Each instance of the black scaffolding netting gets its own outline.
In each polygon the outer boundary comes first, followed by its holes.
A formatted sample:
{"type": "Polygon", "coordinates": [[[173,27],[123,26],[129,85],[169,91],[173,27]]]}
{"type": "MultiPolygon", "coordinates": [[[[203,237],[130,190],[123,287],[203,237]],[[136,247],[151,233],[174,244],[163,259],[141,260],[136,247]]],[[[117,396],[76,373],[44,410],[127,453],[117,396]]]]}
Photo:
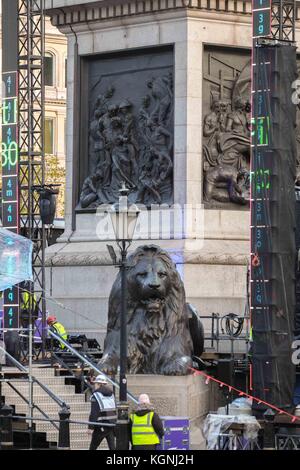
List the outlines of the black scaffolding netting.
{"type": "MultiPolygon", "coordinates": [[[[251,289],[253,341],[252,356],[252,372],[253,395],[259,398],[284,409],[290,408],[292,403],[295,378],[295,367],[292,362],[292,344],[294,339],[295,321],[295,268],[296,256],[295,233],[295,192],[294,187],[296,167],[296,140],[295,136],[296,108],[292,101],[292,84],[297,77],[296,58],[296,49],[289,45],[269,45],[255,48],[254,58],[255,62],[253,81],[253,116],[254,128],[257,135],[252,138],[253,147],[251,167],[252,173],[252,219],[251,250],[252,255],[251,272],[251,289]],[[264,178],[264,184],[257,185],[259,175],[267,175],[269,179],[264,178]]],[[[255,402],[252,406],[257,410],[264,410],[265,406],[255,402]]]]}

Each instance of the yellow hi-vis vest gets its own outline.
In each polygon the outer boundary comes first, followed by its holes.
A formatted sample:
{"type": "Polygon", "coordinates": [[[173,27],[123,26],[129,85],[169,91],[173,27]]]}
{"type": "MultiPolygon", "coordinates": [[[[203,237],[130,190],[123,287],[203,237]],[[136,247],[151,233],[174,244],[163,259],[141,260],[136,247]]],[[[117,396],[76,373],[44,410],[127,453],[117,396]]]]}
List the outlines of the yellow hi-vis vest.
{"type": "Polygon", "coordinates": [[[155,412],[151,411],[143,416],[136,415],[135,413],[131,414],[130,418],[132,422],[132,442],[133,446],[140,445],[154,445],[160,442],[159,438],[154,429],[152,425],[152,421],[154,413],[155,412]]]}
{"type": "MultiPolygon", "coordinates": [[[[52,326],[52,327],[59,336],[61,336],[66,342],[68,336],[64,326],[60,323],[59,322],[55,322],[52,326]]],[[[65,346],[63,343],[60,343],[60,346],[62,349],[66,347],[65,346]]]]}
{"type": "Polygon", "coordinates": [[[21,293],[21,299],[20,306],[21,310],[29,310],[30,306],[30,299],[32,302],[32,307],[35,308],[36,308],[37,303],[35,294],[32,294],[26,291],[21,293]]]}

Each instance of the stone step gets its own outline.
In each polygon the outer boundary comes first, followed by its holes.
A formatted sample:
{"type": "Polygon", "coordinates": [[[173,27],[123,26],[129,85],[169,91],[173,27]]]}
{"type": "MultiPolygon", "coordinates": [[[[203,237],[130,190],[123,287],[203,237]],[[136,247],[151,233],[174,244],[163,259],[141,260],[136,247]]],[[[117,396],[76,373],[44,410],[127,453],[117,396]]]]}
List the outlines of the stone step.
{"type": "MultiPolygon", "coordinates": [[[[58,377],[45,377],[39,378],[41,377],[35,377],[39,380],[45,385],[47,386],[51,384],[55,385],[56,384],[60,385],[61,384],[65,384],[65,379],[64,377],[60,377],[56,376],[58,377]]],[[[17,380],[11,379],[11,383],[14,384],[24,384],[28,383],[28,379],[24,379],[19,379],[17,380]]],[[[7,381],[10,378],[6,378],[7,381]]]]}
{"type": "MultiPolygon", "coordinates": [[[[74,412],[75,413],[82,413],[89,414],[91,408],[89,403],[71,403],[70,406],[70,411],[73,417],[74,412]]],[[[47,411],[48,414],[52,416],[54,415],[56,416],[60,408],[57,404],[53,402],[53,403],[44,404],[43,408],[42,406],[43,411],[47,411]]],[[[20,413],[27,413],[28,411],[28,407],[29,406],[24,403],[20,403],[16,405],[16,411],[20,413]]],[[[36,408],[34,411],[37,415],[41,413],[37,409],[36,408]]]]}
{"type": "MultiPolygon", "coordinates": [[[[81,423],[80,422],[87,422],[89,417],[89,415],[88,414],[82,415],[82,414],[78,416],[71,416],[71,419],[79,422],[78,424],[70,424],[70,430],[87,429],[89,425],[81,423]]],[[[53,430],[53,426],[51,423],[47,422],[40,421],[36,421],[36,430],[41,431],[49,431],[53,430]]],[[[53,416],[54,419],[58,419],[58,416],[53,416]]]]}
{"type": "MultiPolygon", "coordinates": [[[[75,413],[71,414],[70,419],[76,421],[84,423],[89,421],[89,413],[75,413]]],[[[37,430],[42,431],[49,430],[53,430],[53,425],[49,422],[41,421],[37,420],[36,422],[35,420],[36,428],[37,430]]],[[[44,410],[50,419],[53,418],[58,426],[59,424],[57,421],[59,418],[58,412],[52,414],[48,413],[44,410]]],[[[88,426],[87,424],[70,424],[73,426],[85,428],[89,427],[88,426]]],[[[33,416],[39,418],[46,419],[44,415],[35,413],[33,413],[33,416]]],[[[26,413],[22,413],[22,415],[28,415],[28,411],[27,409],[26,413]]]]}
{"type": "MultiPolygon", "coordinates": [[[[79,414],[74,414],[70,416],[70,419],[74,421],[82,422],[83,423],[88,422],[89,418],[89,414],[88,413],[82,414],[84,413],[77,413],[79,414]]],[[[43,421],[35,421],[38,428],[41,429],[48,429],[48,430],[52,429],[52,427],[51,423],[43,421]]],[[[58,420],[58,414],[54,415],[52,415],[48,414],[49,418],[51,418],[55,420],[58,420]]],[[[87,426],[87,424],[74,424],[74,426],[88,427],[87,426]]],[[[34,414],[34,417],[42,418],[43,420],[44,416],[42,415],[36,416],[38,415],[34,414]]]]}
{"type": "MultiPolygon", "coordinates": [[[[91,440],[91,436],[89,436],[87,440],[83,441],[79,439],[74,439],[70,440],[70,446],[72,450],[85,450],[89,449],[90,442],[91,440]]],[[[101,444],[98,448],[97,450],[109,450],[108,446],[107,445],[106,439],[104,439],[101,444]]]]}
{"type": "MultiPolygon", "coordinates": [[[[48,367],[44,368],[33,367],[32,371],[32,375],[38,377],[36,378],[45,377],[55,377],[55,368],[48,367]]],[[[18,373],[22,372],[18,369],[13,367],[3,367],[2,370],[3,373],[14,373],[18,372],[18,373]]],[[[28,369],[26,366],[26,370],[28,373],[28,369]]]]}
{"type": "MultiPolygon", "coordinates": [[[[39,426],[36,426],[36,431],[39,432],[46,432],[48,437],[48,440],[54,440],[55,442],[56,437],[52,437],[58,432],[51,423],[48,423],[43,425],[39,423],[39,426]]],[[[88,429],[86,425],[77,425],[77,429],[70,430],[70,438],[82,438],[83,440],[88,439],[87,429],[88,429]]]]}
{"type": "MultiPolygon", "coordinates": [[[[90,437],[88,433],[87,432],[87,427],[84,427],[84,429],[70,430],[70,441],[71,439],[73,440],[80,439],[83,441],[90,441],[90,437]]],[[[58,437],[58,431],[54,429],[54,427],[51,428],[53,429],[45,431],[47,435],[47,440],[50,441],[57,441],[58,437]]]]}
{"type": "MultiPolygon", "coordinates": [[[[61,376],[54,376],[55,372],[54,368],[38,368],[34,367],[33,374],[37,378],[62,400],[66,402],[70,407],[71,419],[82,421],[88,421],[90,410],[90,401],[86,401],[85,394],[75,394],[75,389],[74,385],[65,385],[65,377],[61,376]]],[[[34,384],[34,391],[33,398],[35,403],[51,418],[58,419],[58,414],[60,407],[48,396],[47,392],[43,391],[39,385],[34,384]]],[[[90,444],[91,437],[87,432],[87,424],[70,424],[70,443],[71,449],[88,449],[90,444]]],[[[28,405],[22,399],[7,383],[3,383],[3,393],[7,404],[11,404],[15,406],[16,413],[28,415],[28,405]]],[[[48,442],[58,442],[58,432],[50,422],[35,421],[36,431],[45,433],[48,442]]],[[[29,394],[29,386],[27,381],[19,381],[12,384],[28,399],[29,394]]],[[[33,416],[40,417],[44,417],[38,410],[34,409],[33,416]]],[[[107,449],[106,441],[104,441],[100,448],[107,449]]],[[[3,368],[9,371],[13,373],[13,368],[3,368]]]]}
{"type": "MultiPolygon", "coordinates": [[[[58,398],[65,402],[68,406],[72,403],[85,403],[85,399],[83,395],[79,394],[75,394],[61,393],[58,396],[58,398]]],[[[50,402],[55,403],[55,401],[50,398],[46,393],[42,393],[40,392],[34,395],[34,400],[36,404],[44,403],[43,404],[50,402]]],[[[6,403],[10,402],[10,404],[24,403],[24,401],[16,392],[12,391],[10,391],[9,396],[5,394],[6,399],[6,403]]]]}
{"type": "MultiPolygon", "coordinates": [[[[71,410],[70,416],[70,420],[72,420],[87,421],[89,417],[90,413],[90,409],[85,409],[87,410],[79,411],[71,410]]],[[[57,419],[59,410],[58,408],[56,411],[50,411],[43,408],[43,410],[50,418],[57,419]]],[[[34,410],[33,416],[39,418],[44,418],[44,416],[38,410],[34,410]]],[[[28,414],[28,410],[26,410],[25,413],[21,413],[26,415],[28,414]]]]}
{"type": "MultiPolygon", "coordinates": [[[[90,413],[90,403],[70,403],[70,407],[71,419],[74,419],[83,421],[87,421],[90,413]]],[[[39,405],[42,411],[47,414],[51,418],[58,419],[58,415],[60,408],[57,404],[53,402],[54,403],[40,403],[39,405]]],[[[16,414],[28,415],[29,411],[28,405],[24,403],[17,403],[13,400],[7,401],[7,399],[5,403],[14,405],[16,414]]],[[[44,417],[38,409],[33,409],[33,415],[37,417],[43,418],[44,417]]]]}
{"type": "MultiPolygon", "coordinates": [[[[52,385],[48,387],[50,391],[57,395],[61,393],[70,393],[71,395],[75,394],[75,388],[73,385],[55,384],[57,385],[52,385]]],[[[28,398],[29,394],[29,383],[16,383],[12,385],[21,393],[28,398]]],[[[41,386],[37,384],[33,384],[33,393],[43,394],[48,394],[41,386]]],[[[11,391],[14,392],[8,383],[3,383],[2,386],[3,393],[7,396],[9,396],[11,391]]]]}

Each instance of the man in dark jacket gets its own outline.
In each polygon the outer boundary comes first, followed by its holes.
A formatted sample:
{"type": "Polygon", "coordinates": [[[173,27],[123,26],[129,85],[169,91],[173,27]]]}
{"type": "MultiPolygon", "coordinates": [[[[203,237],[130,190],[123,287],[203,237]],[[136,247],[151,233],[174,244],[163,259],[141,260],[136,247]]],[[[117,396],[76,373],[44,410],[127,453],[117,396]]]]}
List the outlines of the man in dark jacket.
{"type": "MultiPolygon", "coordinates": [[[[116,404],[112,389],[108,385],[107,378],[103,375],[98,375],[94,381],[94,386],[95,390],[90,399],[91,403],[91,412],[89,418],[89,422],[98,422],[112,424],[116,423],[116,404]]],[[[105,437],[110,450],[115,450],[114,427],[94,425],[90,424],[88,432],[92,433],[92,437],[89,449],[92,450],[96,450],[105,437]]]]}
{"type": "Polygon", "coordinates": [[[130,417],[130,430],[132,449],[135,450],[155,450],[164,434],[163,424],[158,414],[153,411],[153,407],[150,402],[149,396],[146,394],[141,394],[139,397],[139,401],[137,409],[130,417]]]}

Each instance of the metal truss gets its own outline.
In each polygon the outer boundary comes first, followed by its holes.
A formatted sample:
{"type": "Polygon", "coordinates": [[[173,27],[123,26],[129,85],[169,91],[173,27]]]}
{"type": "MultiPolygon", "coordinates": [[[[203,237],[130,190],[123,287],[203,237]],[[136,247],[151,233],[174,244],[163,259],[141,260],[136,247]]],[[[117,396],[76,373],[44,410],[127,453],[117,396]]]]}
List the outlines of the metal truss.
{"type": "Polygon", "coordinates": [[[295,32],[296,10],[296,0],[271,0],[271,30],[273,39],[284,41],[295,42],[295,32]]]}
{"type": "Polygon", "coordinates": [[[217,450],[261,450],[260,446],[259,446],[257,438],[252,439],[243,437],[243,436],[236,433],[231,430],[227,432],[218,434],[218,441],[217,450]]]}
{"type": "MultiPolygon", "coordinates": [[[[18,61],[19,83],[18,99],[19,127],[19,159],[20,225],[21,233],[33,241],[33,281],[28,289],[32,294],[30,302],[30,319],[31,323],[35,307],[34,296],[42,315],[42,325],[45,325],[46,315],[46,308],[44,296],[45,278],[44,258],[45,254],[45,229],[40,218],[39,195],[36,189],[44,185],[44,175],[45,171],[44,158],[44,73],[43,69],[44,63],[44,29],[43,0],[19,0],[18,7],[18,61]]],[[[44,328],[42,328],[42,341],[45,346],[44,328]]]]}
{"type": "Polygon", "coordinates": [[[275,446],[276,450],[300,450],[300,434],[294,434],[296,435],[290,434],[277,434],[275,437],[275,446]]]}

